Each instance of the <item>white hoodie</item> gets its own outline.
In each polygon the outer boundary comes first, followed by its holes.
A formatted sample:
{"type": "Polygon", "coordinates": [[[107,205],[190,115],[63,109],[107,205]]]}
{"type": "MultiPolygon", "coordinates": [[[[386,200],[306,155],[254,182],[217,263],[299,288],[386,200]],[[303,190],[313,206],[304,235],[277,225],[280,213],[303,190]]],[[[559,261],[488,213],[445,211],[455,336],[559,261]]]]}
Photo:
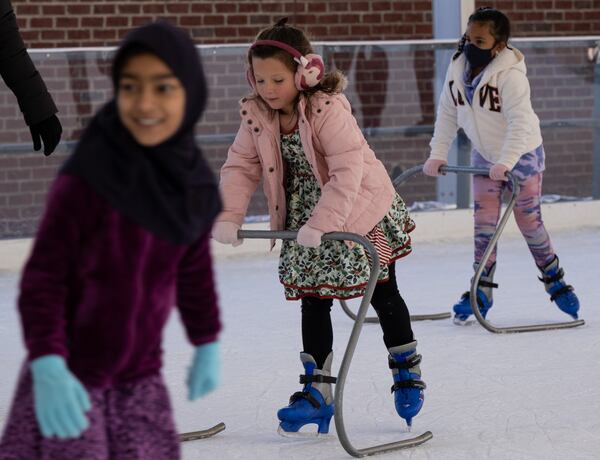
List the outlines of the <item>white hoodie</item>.
{"type": "Polygon", "coordinates": [[[430,143],[431,150],[430,159],[447,160],[448,151],[459,127],[463,129],[477,151],[488,161],[495,164],[499,163],[511,170],[522,155],[537,148],[542,142],[538,118],[531,106],[530,91],[523,54],[515,48],[502,50],[487,66],[473,95],[472,104],[467,102],[463,81],[463,75],[465,67],[465,57],[463,53],[455,60],[450,62],[438,108],[433,138],[430,143]]]}

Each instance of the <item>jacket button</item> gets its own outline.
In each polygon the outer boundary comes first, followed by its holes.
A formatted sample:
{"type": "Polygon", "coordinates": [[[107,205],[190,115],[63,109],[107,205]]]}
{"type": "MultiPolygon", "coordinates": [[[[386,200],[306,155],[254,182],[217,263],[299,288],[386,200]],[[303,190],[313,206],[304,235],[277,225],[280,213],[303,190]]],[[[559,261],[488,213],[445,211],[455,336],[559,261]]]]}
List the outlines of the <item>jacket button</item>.
{"type": "Polygon", "coordinates": [[[254,122],[250,119],[248,120],[247,121],[248,124],[252,124],[254,122]]]}
{"type": "Polygon", "coordinates": [[[267,170],[270,172],[274,172],[275,169],[272,167],[271,167],[267,170]]]}
{"type": "Polygon", "coordinates": [[[279,210],[279,206],[277,204],[275,207],[276,212],[277,211],[279,210]]]}
{"type": "Polygon", "coordinates": [[[246,110],[242,110],[241,114],[242,112],[242,115],[246,115],[247,113],[247,111],[246,110]]]}
{"type": "Polygon", "coordinates": [[[259,132],[259,128],[257,127],[255,127],[254,130],[254,132],[258,133],[259,132]]]}
{"type": "Polygon", "coordinates": [[[317,109],[317,113],[321,113],[322,110],[321,109],[317,109]]]}
{"type": "Polygon", "coordinates": [[[330,101],[326,101],[325,104],[330,104],[330,101]]]}

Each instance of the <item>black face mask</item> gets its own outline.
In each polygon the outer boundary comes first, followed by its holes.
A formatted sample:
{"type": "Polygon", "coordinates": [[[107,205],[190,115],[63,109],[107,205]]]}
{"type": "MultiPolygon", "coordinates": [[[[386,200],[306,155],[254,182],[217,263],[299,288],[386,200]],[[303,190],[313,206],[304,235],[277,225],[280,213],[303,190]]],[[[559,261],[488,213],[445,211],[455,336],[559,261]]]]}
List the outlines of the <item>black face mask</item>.
{"type": "Polygon", "coordinates": [[[483,49],[479,48],[471,43],[467,43],[464,47],[463,51],[467,60],[472,68],[479,68],[487,66],[495,56],[491,54],[493,47],[489,49],[483,49]]]}

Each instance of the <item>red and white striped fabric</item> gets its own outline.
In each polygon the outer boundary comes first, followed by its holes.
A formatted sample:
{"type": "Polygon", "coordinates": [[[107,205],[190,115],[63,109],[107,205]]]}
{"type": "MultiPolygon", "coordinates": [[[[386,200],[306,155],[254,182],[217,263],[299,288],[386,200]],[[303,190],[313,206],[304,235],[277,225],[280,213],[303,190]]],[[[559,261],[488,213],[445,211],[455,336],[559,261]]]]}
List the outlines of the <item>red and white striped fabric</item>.
{"type": "Polygon", "coordinates": [[[366,236],[367,238],[375,247],[380,260],[380,266],[388,265],[392,258],[393,251],[389,244],[389,243],[383,231],[379,225],[376,225],[366,236]]]}
{"type": "MultiPolygon", "coordinates": [[[[402,246],[394,249],[390,246],[389,241],[386,237],[383,230],[380,225],[377,225],[365,236],[376,248],[380,261],[380,266],[382,267],[389,264],[394,261],[407,255],[411,252],[411,239],[409,235],[407,242],[402,246]]],[[[412,232],[415,227],[414,223],[411,219],[405,227],[404,231],[408,233],[412,232]]],[[[370,262],[369,252],[367,256],[370,262]]]]}

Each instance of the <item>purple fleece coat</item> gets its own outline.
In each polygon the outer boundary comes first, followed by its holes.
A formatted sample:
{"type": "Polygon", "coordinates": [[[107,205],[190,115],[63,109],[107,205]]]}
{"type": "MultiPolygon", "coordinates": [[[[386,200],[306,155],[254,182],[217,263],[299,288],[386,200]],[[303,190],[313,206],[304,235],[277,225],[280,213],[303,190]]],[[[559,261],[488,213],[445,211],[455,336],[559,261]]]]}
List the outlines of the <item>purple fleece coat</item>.
{"type": "Polygon", "coordinates": [[[45,213],[22,277],[19,305],[25,341],[31,360],[47,354],[57,354],[66,358],[70,368],[85,385],[96,387],[107,387],[158,373],[161,366],[161,340],[162,332],[173,305],[177,305],[189,339],[194,346],[215,341],[221,326],[213,277],[208,235],[204,235],[191,245],[176,245],[157,237],[113,209],[79,177],[62,173],[53,185],[45,213]]]}

